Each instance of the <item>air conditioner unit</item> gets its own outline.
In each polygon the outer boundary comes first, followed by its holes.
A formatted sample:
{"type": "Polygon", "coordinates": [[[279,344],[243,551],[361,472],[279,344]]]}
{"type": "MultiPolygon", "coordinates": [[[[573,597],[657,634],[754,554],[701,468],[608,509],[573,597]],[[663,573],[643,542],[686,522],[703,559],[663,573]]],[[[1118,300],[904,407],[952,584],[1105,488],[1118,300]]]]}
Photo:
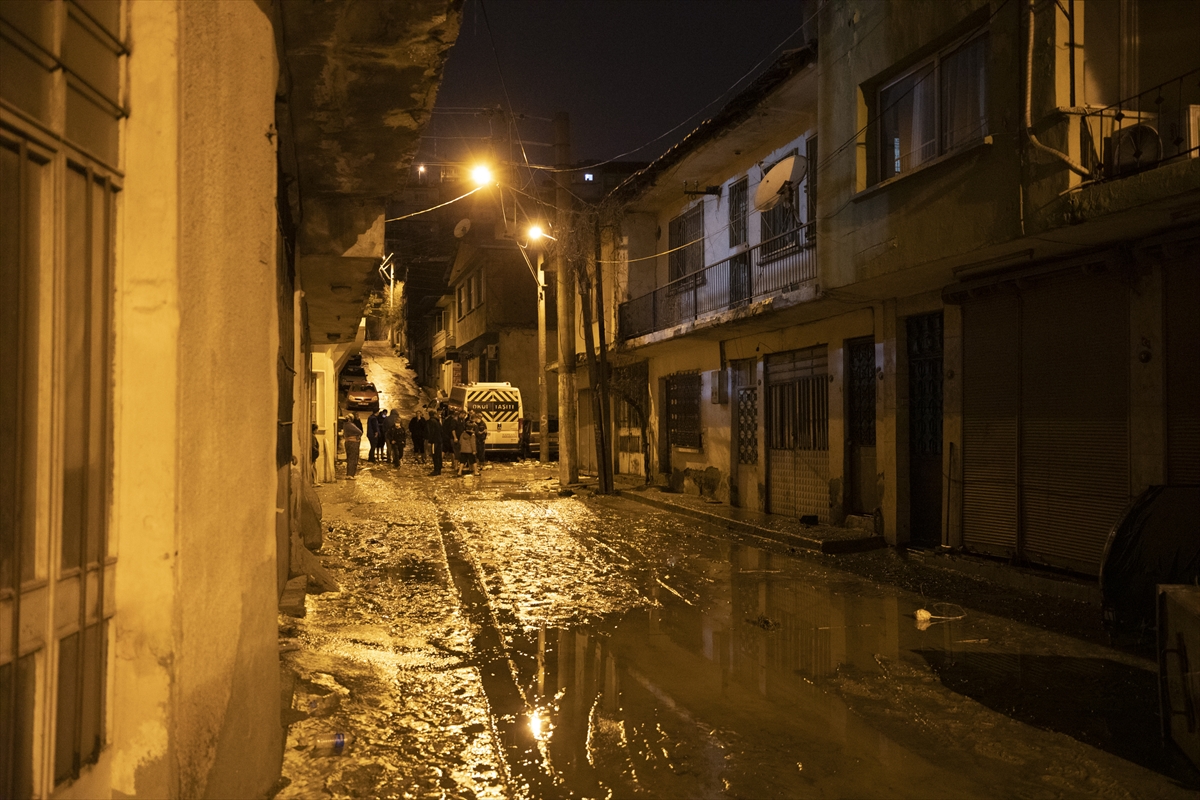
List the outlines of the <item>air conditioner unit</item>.
{"type": "Polygon", "coordinates": [[[490,360],[498,359],[499,355],[499,348],[498,344],[490,344],[486,346],[486,358],[490,360]]]}
{"type": "Polygon", "coordinates": [[[1163,144],[1158,132],[1154,127],[1146,124],[1136,124],[1131,126],[1117,130],[1105,140],[1105,173],[1110,177],[1136,172],[1154,166],[1163,158],[1163,144]]]}

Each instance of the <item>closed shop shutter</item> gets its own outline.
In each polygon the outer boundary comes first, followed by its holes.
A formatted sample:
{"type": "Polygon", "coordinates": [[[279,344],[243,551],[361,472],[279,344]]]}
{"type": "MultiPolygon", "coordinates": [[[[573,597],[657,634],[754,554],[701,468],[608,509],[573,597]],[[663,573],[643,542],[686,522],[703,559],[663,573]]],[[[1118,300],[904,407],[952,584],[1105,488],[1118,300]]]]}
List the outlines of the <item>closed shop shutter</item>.
{"type": "Polygon", "coordinates": [[[963,545],[976,552],[1036,562],[1090,574],[1097,573],[1107,534],[1129,501],[1129,291],[1113,275],[1075,276],[1044,280],[1020,292],[1002,292],[963,304],[963,545]]]}
{"type": "Polygon", "coordinates": [[[1200,369],[1200,273],[1193,263],[1172,263],[1165,268],[1165,345],[1167,483],[1174,486],[1200,484],[1200,369]]]}
{"type": "Polygon", "coordinates": [[[1107,535],[1129,501],[1129,291],[1113,276],[1101,275],[1048,281],[1021,295],[1021,506],[1023,555],[1031,560],[1096,575],[1107,535]]]}
{"type": "Polygon", "coordinates": [[[1017,547],[1018,329],[1018,300],[1015,294],[999,294],[966,303],[963,307],[963,432],[962,455],[963,483],[963,541],[967,549],[990,555],[1007,556],[1015,554],[1017,547]]]}

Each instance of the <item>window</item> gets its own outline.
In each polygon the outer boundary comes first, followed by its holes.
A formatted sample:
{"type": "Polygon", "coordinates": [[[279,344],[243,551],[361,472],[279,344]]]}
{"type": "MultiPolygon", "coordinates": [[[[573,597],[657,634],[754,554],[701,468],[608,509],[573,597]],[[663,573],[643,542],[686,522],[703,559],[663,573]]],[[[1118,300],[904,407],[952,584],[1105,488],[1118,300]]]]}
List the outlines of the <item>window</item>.
{"type": "Polygon", "coordinates": [[[923,163],[968,144],[981,140],[987,133],[987,76],[988,36],[978,34],[929,58],[879,89],[877,99],[879,140],[878,179],[883,180],[911,171],[923,163]]]}
{"type": "Polygon", "coordinates": [[[594,173],[584,173],[583,177],[585,182],[594,182],[594,173]]]}
{"type": "Polygon", "coordinates": [[[462,281],[457,288],[456,293],[457,297],[458,319],[462,318],[467,314],[482,305],[482,274],[477,271],[462,281]]]}
{"type": "Polygon", "coordinates": [[[747,221],[748,209],[748,178],[744,177],[731,186],[729,194],[729,246],[733,248],[746,244],[748,240],[748,225],[747,221]]]}
{"type": "Polygon", "coordinates": [[[701,449],[700,405],[701,387],[701,375],[697,373],[671,375],[667,379],[668,441],[673,447],[701,449]]]}
{"type": "MultiPolygon", "coordinates": [[[[800,223],[798,212],[799,206],[799,186],[793,186],[789,195],[784,197],[784,201],[779,203],[771,209],[760,213],[760,226],[761,260],[768,260],[790,251],[799,244],[798,230],[800,223]]],[[[762,170],[764,175],[783,159],[762,170]]],[[[786,158],[799,154],[793,149],[782,158],[786,158]]]]}
{"type": "Polygon", "coordinates": [[[123,3],[118,0],[56,1],[34,3],[0,2],[0,107],[5,114],[0,134],[0,341],[5,342],[0,359],[0,489],[0,628],[9,633],[0,638],[0,797],[44,797],[97,761],[106,743],[106,693],[113,600],[104,591],[111,586],[116,553],[107,526],[111,502],[112,310],[120,181],[116,171],[124,87],[123,3]]]}
{"type": "Polygon", "coordinates": [[[767,391],[767,436],[769,448],[779,450],[828,450],[828,370],[827,347],[823,345],[770,357],[768,364],[767,391]]]}
{"type": "Polygon", "coordinates": [[[682,214],[670,220],[668,228],[669,277],[671,281],[702,271],[704,267],[703,238],[704,234],[703,217],[703,205],[701,201],[682,214]]]}

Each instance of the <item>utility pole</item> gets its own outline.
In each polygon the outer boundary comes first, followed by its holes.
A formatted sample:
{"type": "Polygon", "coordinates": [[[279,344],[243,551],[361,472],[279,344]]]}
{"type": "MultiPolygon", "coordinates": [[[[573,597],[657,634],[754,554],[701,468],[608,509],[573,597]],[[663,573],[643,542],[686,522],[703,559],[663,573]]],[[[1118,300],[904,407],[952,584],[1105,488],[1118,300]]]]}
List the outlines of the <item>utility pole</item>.
{"type": "Polygon", "coordinates": [[[602,425],[604,433],[603,442],[603,452],[599,461],[603,486],[606,480],[608,492],[615,491],[613,450],[614,430],[611,423],[611,404],[608,387],[608,370],[603,271],[602,264],[602,229],[598,211],[594,227],[595,274],[597,331],[599,342],[599,378],[600,416],[598,424],[602,425]]]}
{"type": "Polygon", "coordinates": [[[549,462],[550,435],[548,421],[547,339],[546,314],[546,274],[544,253],[539,249],[537,257],[538,303],[538,363],[539,367],[538,380],[539,420],[539,462],[544,464],[549,462]]]}
{"type": "Polygon", "coordinates": [[[572,289],[575,285],[573,266],[567,252],[571,234],[571,202],[568,188],[570,159],[570,132],[568,115],[564,112],[557,112],[554,119],[555,151],[556,166],[562,171],[556,173],[557,245],[555,253],[558,351],[559,458],[560,486],[578,483],[577,414],[577,401],[575,375],[575,297],[572,289]]]}

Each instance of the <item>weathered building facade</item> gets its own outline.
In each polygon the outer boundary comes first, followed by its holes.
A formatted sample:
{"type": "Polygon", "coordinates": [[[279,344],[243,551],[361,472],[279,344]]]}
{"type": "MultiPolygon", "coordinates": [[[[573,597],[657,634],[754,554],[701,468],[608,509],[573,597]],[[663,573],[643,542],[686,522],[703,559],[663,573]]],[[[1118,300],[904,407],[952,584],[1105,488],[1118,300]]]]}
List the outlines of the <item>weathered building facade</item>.
{"type": "Polygon", "coordinates": [[[1200,218],[1200,55],[1184,43],[1200,36],[1200,9],[1191,3],[1078,0],[1074,3],[964,2],[853,3],[827,2],[818,12],[817,89],[809,104],[784,104],[794,120],[771,120],[783,87],[755,98],[753,85],[721,113],[729,116],[746,101],[756,108],[714,130],[720,114],[645,171],[612,244],[613,260],[624,261],[614,290],[621,300],[616,355],[648,364],[650,458],[656,476],[740,505],[838,523],[853,515],[869,516],[892,545],[940,546],[1095,575],[1108,531],[1131,499],[1150,485],[1196,482],[1200,453],[1193,394],[1200,338],[1194,321],[1200,218]],[[797,211],[795,238],[782,247],[805,265],[793,281],[757,292],[772,263],[763,264],[762,239],[741,244],[734,187],[744,173],[751,196],[772,161],[789,151],[807,156],[806,198],[816,212],[797,211]],[[777,127],[776,139],[747,149],[738,138],[756,125],[777,127]]]}
{"type": "Polygon", "coordinates": [[[354,339],[361,319],[362,273],[374,271],[381,253],[384,191],[360,175],[386,184],[391,167],[362,168],[376,158],[404,171],[433,99],[445,55],[457,32],[456,3],[207,3],[59,0],[0,3],[0,292],[5,341],[0,412],[0,793],[4,797],[225,797],[266,795],[278,778],[281,755],[277,606],[300,520],[300,486],[313,480],[311,423],[330,424],[309,358],[354,339]],[[363,60],[393,91],[366,84],[363,60]]]}

